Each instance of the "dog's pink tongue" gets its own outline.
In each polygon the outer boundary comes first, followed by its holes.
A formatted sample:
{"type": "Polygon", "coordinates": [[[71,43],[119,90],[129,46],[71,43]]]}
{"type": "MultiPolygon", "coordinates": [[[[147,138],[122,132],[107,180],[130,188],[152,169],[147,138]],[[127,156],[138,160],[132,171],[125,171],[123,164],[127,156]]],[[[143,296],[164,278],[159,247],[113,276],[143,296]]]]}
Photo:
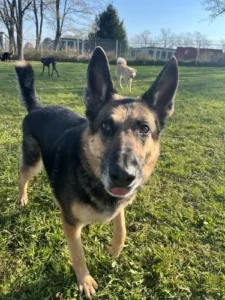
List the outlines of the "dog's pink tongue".
{"type": "Polygon", "coordinates": [[[127,190],[123,188],[112,188],[110,191],[113,195],[118,196],[125,196],[127,194],[127,190]]]}

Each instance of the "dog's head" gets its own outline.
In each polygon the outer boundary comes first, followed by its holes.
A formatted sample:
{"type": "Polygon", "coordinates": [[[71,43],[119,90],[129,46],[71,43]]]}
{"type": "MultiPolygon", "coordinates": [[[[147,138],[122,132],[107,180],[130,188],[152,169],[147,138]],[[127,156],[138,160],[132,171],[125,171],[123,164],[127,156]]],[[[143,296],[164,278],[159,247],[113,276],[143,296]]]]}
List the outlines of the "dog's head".
{"type": "Polygon", "coordinates": [[[104,51],[99,47],[97,47],[92,57],[88,67],[87,76],[87,86],[85,92],[86,115],[89,121],[89,128],[86,133],[85,155],[90,167],[95,174],[102,182],[106,191],[114,197],[127,198],[132,196],[137,188],[146,180],[152,172],[159,156],[159,141],[160,133],[164,127],[165,119],[173,113],[174,99],[178,84],[178,71],[177,62],[174,57],[166,64],[150,88],[138,99],[120,96],[115,92],[112,80],[110,75],[108,61],[104,51]]]}
{"type": "Polygon", "coordinates": [[[128,72],[128,77],[132,79],[134,79],[135,75],[136,77],[137,70],[133,68],[130,68],[130,66],[127,72],[128,72]]]}

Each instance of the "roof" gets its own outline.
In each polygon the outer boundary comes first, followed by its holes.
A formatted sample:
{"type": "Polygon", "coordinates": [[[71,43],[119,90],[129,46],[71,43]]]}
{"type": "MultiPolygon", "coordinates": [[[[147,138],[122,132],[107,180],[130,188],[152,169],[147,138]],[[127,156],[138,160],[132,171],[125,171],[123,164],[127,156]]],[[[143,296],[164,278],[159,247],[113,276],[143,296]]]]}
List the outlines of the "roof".
{"type": "Polygon", "coordinates": [[[220,49],[206,48],[201,48],[189,46],[185,47],[177,47],[177,49],[198,49],[202,51],[218,51],[222,52],[224,50],[220,49]]]}
{"type": "Polygon", "coordinates": [[[152,50],[163,50],[172,51],[176,51],[176,49],[172,48],[158,47],[153,46],[149,46],[147,47],[131,47],[132,50],[145,50],[143,49],[152,50]]]}
{"type": "Polygon", "coordinates": [[[71,40],[76,41],[79,39],[75,37],[62,37],[59,39],[64,40],[71,40]]]}

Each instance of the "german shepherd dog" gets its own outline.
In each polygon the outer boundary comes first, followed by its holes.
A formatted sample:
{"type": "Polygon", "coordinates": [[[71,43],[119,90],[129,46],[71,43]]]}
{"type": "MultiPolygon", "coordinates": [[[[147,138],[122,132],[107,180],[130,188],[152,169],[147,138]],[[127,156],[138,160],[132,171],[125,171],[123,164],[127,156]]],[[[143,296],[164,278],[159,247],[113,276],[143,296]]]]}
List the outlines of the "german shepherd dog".
{"type": "Polygon", "coordinates": [[[43,75],[45,67],[45,66],[48,67],[48,74],[50,77],[50,65],[52,65],[52,72],[51,76],[53,76],[53,71],[55,71],[56,72],[58,77],[59,77],[59,74],[56,68],[56,59],[54,58],[48,57],[50,58],[41,58],[41,62],[43,65],[43,67],[41,75],[43,75]]]}
{"type": "Polygon", "coordinates": [[[124,213],[125,207],[132,202],[136,192],[152,173],[159,156],[159,138],[165,122],[166,117],[170,115],[173,108],[175,95],[178,84],[178,71],[177,62],[174,57],[167,63],[151,87],[139,98],[134,99],[116,94],[111,77],[107,58],[102,48],[97,47],[94,52],[89,64],[87,74],[87,84],[84,97],[86,108],[86,118],[79,115],[65,108],[57,106],[42,107],[38,102],[35,90],[33,71],[31,65],[25,62],[18,62],[15,67],[18,77],[22,101],[27,109],[28,113],[23,122],[23,136],[19,183],[19,198],[21,205],[26,205],[28,201],[27,192],[28,181],[40,170],[42,160],[48,175],[53,193],[59,203],[65,236],[66,237],[77,279],[79,291],[84,293],[88,298],[94,295],[97,288],[97,283],[91,276],[86,265],[81,239],[81,228],[90,223],[112,221],[114,225],[114,232],[109,250],[110,254],[114,257],[118,257],[124,245],[126,233],[124,213]]]}

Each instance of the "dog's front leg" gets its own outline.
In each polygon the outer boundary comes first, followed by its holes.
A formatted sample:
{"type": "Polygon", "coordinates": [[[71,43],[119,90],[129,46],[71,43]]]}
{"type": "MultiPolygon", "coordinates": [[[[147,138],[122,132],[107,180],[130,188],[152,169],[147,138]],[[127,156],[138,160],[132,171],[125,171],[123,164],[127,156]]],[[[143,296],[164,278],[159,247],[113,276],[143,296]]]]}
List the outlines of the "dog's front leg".
{"type": "Polygon", "coordinates": [[[126,236],[126,229],[125,222],[124,209],[121,209],[119,213],[117,215],[113,220],[114,230],[113,237],[111,243],[111,244],[109,247],[109,253],[111,254],[113,258],[117,258],[122,250],[123,249],[126,236]]]}
{"type": "Polygon", "coordinates": [[[131,92],[132,79],[130,79],[129,82],[129,89],[131,92]]]}
{"type": "Polygon", "coordinates": [[[63,218],[63,225],[65,236],[67,240],[68,246],[72,259],[73,266],[76,274],[78,285],[78,286],[80,293],[84,292],[86,297],[89,298],[94,295],[95,295],[95,291],[98,287],[97,283],[95,281],[89,274],[86,263],[82,244],[81,237],[81,230],[83,226],[78,220],[74,226],[69,225],[63,218]]]}
{"type": "Polygon", "coordinates": [[[119,76],[119,84],[120,88],[124,89],[123,88],[121,81],[122,78],[123,77],[119,76]]]}

